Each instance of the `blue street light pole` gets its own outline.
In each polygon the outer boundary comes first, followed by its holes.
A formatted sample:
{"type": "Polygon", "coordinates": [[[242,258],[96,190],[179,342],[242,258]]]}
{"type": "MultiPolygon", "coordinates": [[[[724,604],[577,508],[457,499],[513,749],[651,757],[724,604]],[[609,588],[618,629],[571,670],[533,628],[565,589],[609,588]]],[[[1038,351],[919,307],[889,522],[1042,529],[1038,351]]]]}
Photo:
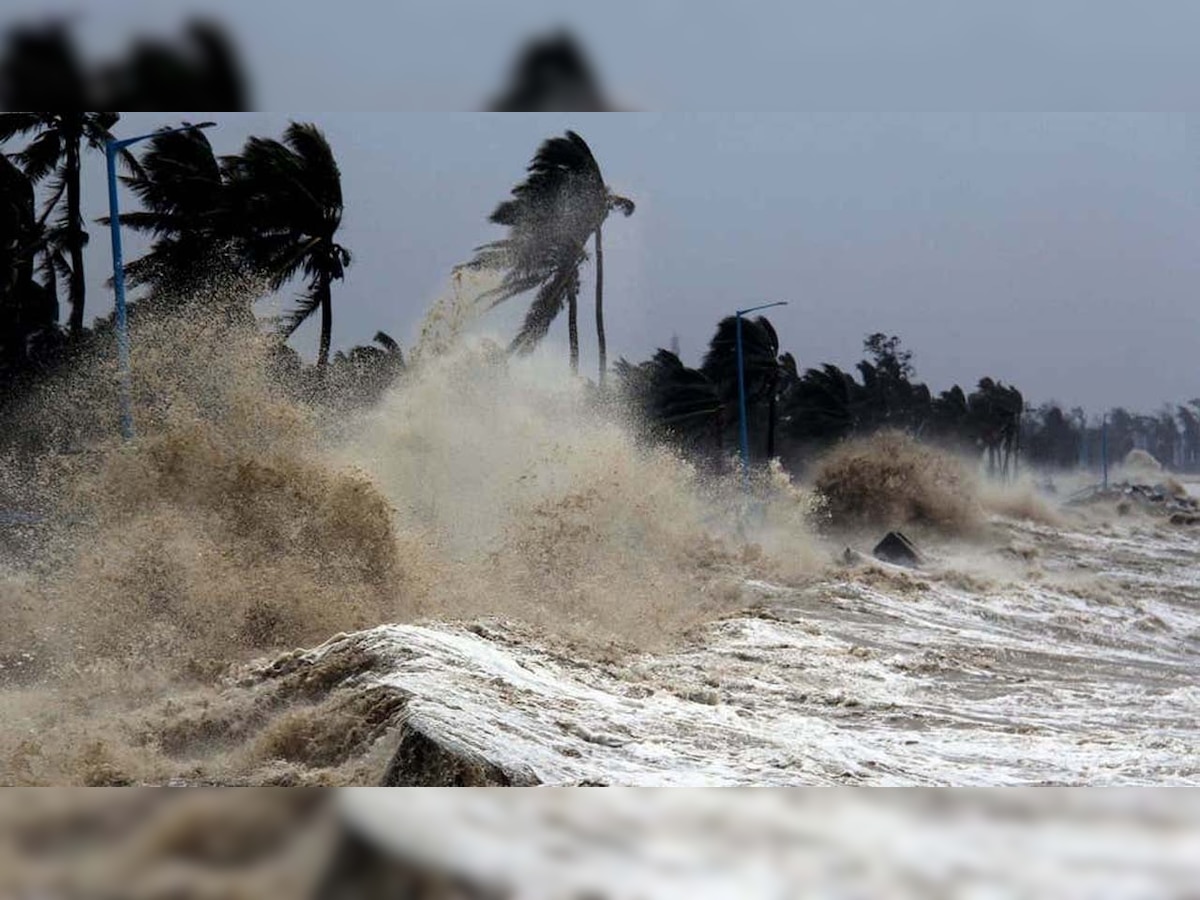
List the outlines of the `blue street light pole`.
{"type": "Polygon", "coordinates": [[[215,122],[206,122],[195,125],[187,125],[126,139],[106,141],[105,147],[108,183],[110,228],[112,250],[119,379],[120,424],[123,438],[129,441],[134,435],[132,411],[130,354],[125,291],[124,271],[120,231],[116,159],[120,152],[134,143],[164,134],[208,128],[214,126],[215,122]]]}
{"type": "Polygon", "coordinates": [[[749,488],[749,446],[743,348],[742,329],[742,316],[752,312],[774,307],[787,305],[787,301],[779,301],[736,311],[736,357],[738,381],[740,456],[744,485],[749,488]]]}

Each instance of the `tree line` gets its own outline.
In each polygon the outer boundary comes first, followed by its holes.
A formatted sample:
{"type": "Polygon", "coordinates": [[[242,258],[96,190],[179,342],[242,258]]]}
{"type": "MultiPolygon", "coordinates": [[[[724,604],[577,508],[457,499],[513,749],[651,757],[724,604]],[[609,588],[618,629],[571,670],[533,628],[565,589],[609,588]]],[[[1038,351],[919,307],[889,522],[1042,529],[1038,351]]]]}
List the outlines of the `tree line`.
{"type": "Polygon", "coordinates": [[[1096,469],[1106,454],[1110,463],[1121,462],[1134,448],[1146,451],[1165,466],[1180,472],[1200,472],[1200,397],[1184,403],[1165,407],[1154,414],[1141,414],[1117,406],[1098,416],[1088,416],[1080,407],[1065,410],[1057,404],[1047,403],[1026,412],[1022,422],[1030,457],[1043,467],[1051,469],[1067,469],[1079,466],[1096,469]]]}
{"type": "MultiPolygon", "coordinates": [[[[121,226],[151,237],[149,252],[126,264],[127,283],[134,294],[130,315],[194,304],[220,308],[227,316],[253,319],[252,304],[260,295],[300,283],[296,304],[276,322],[282,366],[323,382],[332,344],[334,283],[342,279],[353,257],[337,240],[343,209],[340,170],[325,135],[313,124],[291,123],[280,138],[250,137],[238,154],[218,158],[202,130],[161,132],[148,141],[142,154],[123,153],[121,179],[137,198],[140,208],[120,214],[121,226]],[[310,373],[281,342],[313,316],[320,319],[319,356],[310,373]],[[256,292],[221,290],[230,281],[257,285],[256,292]]],[[[0,382],[6,398],[91,345],[97,333],[111,328],[111,319],[86,327],[87,286],[83,251],[90,237],[80,207],[82,158],[111,140],[118,113],[0,113],[0,143],[25,138],[24,148],[0,157],[0,382]]],[[[369,362],[373,379],[403,364],[396,342],[381,332],[373,345],[338,354],[337,367],[359,371],[369,362]]]]}
{"type": "MultiPolygon", "coordinates": [[[[122,179],[139,206],[121,215],[120,224],[150,238],[149,251],[125,267],[135,298],[130,312],[194,305],[253,322],[252,302],[261,294],[299,285],[295,305],[274,324],[279,340],[275,364],[283,380],[316,395],[333,390],[368,403],[404,371],[404,356],[395,340],[381,331],[372,344],[331,355],[336,287],[354,258],[338,238],[343,211],[340,170],[329,142],[315,124],[291,123],[279,138],[251,136],[236,155],[217,156],[203,130],[162,131],[122,159],[122,179]],[[317,360],[308,366],[284,342],[311,317],[321,323],[317,360]],[[243,288],[222,290],[231,278],[243,288]]],[[[540,144],[522,179],[488,217],[505,235],[480,247],[458,268],[498,273],[499,283],[479,299],[487,308],[527,295],[529,306],[509,352],[526,353],[536,347],[562,312],[566,311],[570,371],[579,372],[579,298],[587,265],[591,267],[599,364],[597,388],[606,398],[619,396],[635,409],[645,437],[670,442],[709,465],[724,465],[737,447],[738,411],[736,319],[721,320],[698,368],[689,367],[670,349],[638,364],[617,360],[615,385],[608,382],[604,306],[603,230],[611,214],[634,215],[635,202],[610,190],[590,146],[570,130],[540,144]]],[[[849,372],[829,363],[800,368],[766,316],[743,320],[744,368],[752,460],[776,458],[797,469],[835,442],[890,427],[982,456],[997,475],[1013,474],[1019,457],[1040,466],[1065,467],[1099,460],[1097,425],[1050,404],[1028,409],[1021,391],[993,377],[981,377],[969,392],[957,385],[936,394],[916,378],[911,354],[896,336],[875,333],[864,339],[864,359],[849,372]]],[[[86,287],[83,251],[89,236],[80,209],[81,159],[112,138],[117,113],[0,113],[0,145],[24,138],[24,147],[0,156],[0,381],[5,397],[67,360],[112,323],[85,324],[86,287]]],[[[1152,417],[1112,410],[1105,430],[1110,458],[1117,459],[1137,445],[1178,468],[1200,465],[1200,405],[1194,402],[1152,417]]]]}
{"type": "MultiPolygon", "coordinates": [[[[1024,403],[1020,390],[985,376],[969,394],[957,385],[935,396],[925,384],[913,380],[912,356],[897,337],[875,332],[864,340],[865,359],[856,365],[858,376],[829,363],[800,370],[792,353],[781,352],[778,335],[768,317],[743,320],[743,366],[751,460],[764,461],[778,457],[788,468],[799,469],[838,441],[889,429],[900,430],[965,451],[986,454],[989,469],[1000,476],[1014,474],[1020,447],[1020,424],[1024,403]]],[[[620,360],[617,370],[629,397],[634,401],[649,436],[669,442],[717,467],[736,448],[740,418],[735,317],[721,320],[698,369],[685,366],[675,352],[660,348],[652,359],[636,365],[620,360]]]]}

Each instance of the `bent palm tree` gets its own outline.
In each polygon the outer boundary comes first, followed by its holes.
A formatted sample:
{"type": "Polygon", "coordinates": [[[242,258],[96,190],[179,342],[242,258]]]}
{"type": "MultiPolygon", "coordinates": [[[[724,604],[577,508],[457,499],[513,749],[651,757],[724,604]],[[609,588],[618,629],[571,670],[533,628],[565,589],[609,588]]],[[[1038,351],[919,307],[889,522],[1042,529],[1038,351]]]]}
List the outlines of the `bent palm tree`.
{"type": "Polygon", "coordinates": [[[1016,458],[1020,450],[1020,422],[1024,407],[1023,397],[1015,387],[1007,386],[988,377],[979,380],[977,389],[968,396],[968,408],[981,442],[987,452],[989,475],[998,473],[1006,480],[1010,474],[1010,464],[1015,468],[1016,458]]]}
{"type": "Polygon", "coordinates": [[[784,421],[787,435],[795,441],[820,446],[830,444],[855,432],[860,426],[864,391],[852,375],[831,364],[826,364],[819,368],[811,368],[795,380],[785,400],[784,421]]]}
{"type": "MultiPolygon", "coordinates": [[[[747,411],[749,417],[755,406],[764,399],[768,402],[766,430],[766,458],[774,455],[775,424],[779,386],[787,371],[779,355],[779,341],[775,329],[766,317],[742,318],[742,349],[747,411]]],[[[729,420],[736,423],[739,413],[737,349],[736,343],[737,319],[731,315],[720,321],[699,369],[717,386],[724,403],[731,411],[729,420]]]]}
{"type": "Polygon", "coordinates": [[[70,257],[69,267],[61,253],[57,257],[57,273],[69,276],[70,334],[75,338],[82,332],[84,319],[85,287],[83,252],[88,238],[82,219],[80,186],[81,154],[84,148],[100,149],[112,137],[110,130],[120,117],[116,112],[27,112],[0,114],[0,144],[18,135],[34,135],[29,144],[15,156],[25,175],[35,184],[52,175],[49,192],[39,222],[42,227],[57,209],[59,215],[45,232],[48,245],[60,248],[70,257]]]}
{"type": "Polygon", "coordinates": [[[684,447],[697,450],[712,441],[716,456],[720,456],[725,422],[725,407],[716,384],[704,372],[684,366],[675,353],[660,348],[652,359],[635,366],[620,358],[614,367],[625,395],[634,405],[652,436],[661,439],[673,439],[684,447]]]}
{"type": "Polygon", "coordinates": [[[227,255],[223,252],[235,236],[223,169],[203,131],[192,130],[161,133],[152,139],[136,170],[122,179],[138,197],[144,209],[120,214],[121,225],[155,238],[148,253],[124,266],[130,286],[148,285],[155,295],[177,297],[192,295],[214,274],[215,267],[227,265],[227,255]]]}
{"type": "Polygon", "coordinates": [[[572,130],[565,135],[544,141],[528,168],[528,177],[512,189],[513,198],[498,205],[488,221],[509,227],[508,237],[477,247],[475,257],[464,267],[474,269],[506,270],[500,285],[480,298],[493,307],[520,294],[537,289],[522,326],[509,349],[527,353],[539,343],[563,307],[567,307],[572,374],[578,371],[577,299],[580,285],[579,266],[587,259],[586,242],[595,235],[597,259],[596,312],[600,358],[600,379],[603,384],[606,370],[606,347],[603,318],[602,225],[611,210],[619,209],[627,216],[634,212],[633,202],[608,190],[598,165],[586,142],[572,130]]]}
{"type": "Polygon", "coordinates": [[[351,263],[351,252],[334,240],[343,214],[340,172],[328,141],[315,125],[292,123],[286,130],[282,141],[252,137],[247,141],[241,154],[227,161],[232,204],[242,218],[241,233],[250,261],[267,279],[272,290],[278,290],[300,272],[309,280],[298,306],[284,317],[282,332],[288,338],[316,311],[322,312],[317,372],[323,373],[328,363],[332,325],[331,283],[344,277],[345,267],[351,263]]]}

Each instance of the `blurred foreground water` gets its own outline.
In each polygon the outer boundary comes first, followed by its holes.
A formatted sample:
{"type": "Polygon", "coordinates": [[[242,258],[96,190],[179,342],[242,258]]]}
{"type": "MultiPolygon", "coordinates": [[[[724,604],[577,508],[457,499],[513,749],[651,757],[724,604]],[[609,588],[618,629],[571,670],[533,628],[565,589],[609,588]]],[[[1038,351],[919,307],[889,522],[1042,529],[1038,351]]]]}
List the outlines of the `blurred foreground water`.
{"type": "Polygon", "coordinates": [[[914,897],[1187,898],[1200,882],[1200,802],[1193,793],[1139,789],[787,790],[348,789],[341,792],[202,789],[191,791],[126,790],[8,792],[0,805],[0,894],[6,897],[105,898],[501,898],[651,898],[914,897]]]}

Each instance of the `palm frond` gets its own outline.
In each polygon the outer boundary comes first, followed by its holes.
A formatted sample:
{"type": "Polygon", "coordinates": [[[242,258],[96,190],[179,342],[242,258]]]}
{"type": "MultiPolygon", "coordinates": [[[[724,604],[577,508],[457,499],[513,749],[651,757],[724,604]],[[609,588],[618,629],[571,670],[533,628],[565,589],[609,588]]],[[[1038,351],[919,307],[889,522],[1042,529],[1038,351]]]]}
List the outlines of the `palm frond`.
{"type": "Polygon", "coordinates": [[[27,177],[36,184],[58,166],[64,149],[61,135],[57,129],[48,129],[43,131],[15,157],[27,177]]]}
{"type": "Polygon", "coordinates": [[[282,336],[286,338],[290,336],[320,308],[321,300],[316,284],[312,283],[305,292],[300,295],[296,306],[279,317],[279,329],[282,336]]]}
{"type": "Polygon", "coordinates": [[[12,112],[0,114],[0,145],[15,136],[23,135],[36,130],[46,127],[49,115],[45,113],[35,112],[12,112]]]}
{"type": "Polygon", "coordinates": [[[377,331],[373,338],[373,340],[390,353],[401,353],[401,348],[397,341],[385,332],[381,331],[377,331]]]}
{"type": "Polygon", "coordinates": [[[51,214],[58,206],[66,189],[66,177],[61,171],[56,173],[50,183],[49,192],[45,200],[37,223],[39,227],[44,227],[47,220],[51,214]]]}
{"type": "Polygon", "coordinates": [[[634,202],[630,199],[610,192],[608,196],[608,209],[617,209],[621,211],[625,217],[629,217],[635,212],[636,206],[634,202]]]}
{"type": "Polygon", "coordinates": [[[565,305],[569,296],[578,292],[579,284],[578,271],[574,269],[563,269],[551,280],[543,285],[538,291],[526,314],[522,327],[510,345],[510,352],[529,353],[538,345],[548,332],[550,325],[565,305]]]}
{"type": "Polygon", "coordinates": [[[120,114],[116,112],[93,112],[85,114],[82,124],[82,136],[89,146],[95,149],[103,149],[105,143],[113,138],[111,128],[120,120],[120,114]]]}

